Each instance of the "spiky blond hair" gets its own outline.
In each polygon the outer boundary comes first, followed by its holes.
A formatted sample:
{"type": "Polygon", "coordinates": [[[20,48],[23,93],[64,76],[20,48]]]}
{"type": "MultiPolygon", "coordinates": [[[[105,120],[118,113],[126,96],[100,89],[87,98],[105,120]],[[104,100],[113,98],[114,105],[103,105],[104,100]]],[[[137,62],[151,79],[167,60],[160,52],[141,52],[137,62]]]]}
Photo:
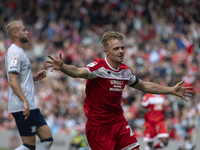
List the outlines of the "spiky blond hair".
{"type": "Polygon", "coordinates": [[[107,48],[108,47],[109,41],[113,40],[114,39],[123,40],[124,39],[123,34],[120,33],[116,31],[108,31],[104,33],[102,37],[102,46],[103,44],[104,48],[107,48]]]}

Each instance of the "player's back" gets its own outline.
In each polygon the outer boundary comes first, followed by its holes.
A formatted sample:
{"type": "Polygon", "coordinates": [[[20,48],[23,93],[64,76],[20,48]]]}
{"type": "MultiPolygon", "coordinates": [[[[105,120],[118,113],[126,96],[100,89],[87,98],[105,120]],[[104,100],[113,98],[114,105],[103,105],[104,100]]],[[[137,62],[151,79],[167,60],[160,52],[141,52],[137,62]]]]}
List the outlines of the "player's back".
{"type": "Polygon", "coordinates": [[[162,121],[164,120],[164,116],[163,111],[164,107],[165,95],[161,95],[149,94],[145,94],[142,100],[141,106],[146,107],[146,108],[151,110],[150,113],[145,113],[145,120],[148,122],[153,122],[151,123],[156,122],[162,121]]]}

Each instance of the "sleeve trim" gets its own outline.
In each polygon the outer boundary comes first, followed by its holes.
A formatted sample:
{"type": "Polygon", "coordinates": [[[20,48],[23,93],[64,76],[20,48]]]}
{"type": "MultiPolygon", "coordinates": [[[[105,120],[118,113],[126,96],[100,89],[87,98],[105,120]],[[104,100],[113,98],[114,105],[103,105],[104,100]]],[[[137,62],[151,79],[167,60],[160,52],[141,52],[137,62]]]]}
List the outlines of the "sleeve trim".
{"type": "Polygon", "coordinates": [[[14,71],[10,71],[7,73],[11,73],[20,74],[18,73],[20,72],[16,71],[12,70],[14,71]]]}
{"type": "Polygon", "coordinates": [[[136,77],[136,79],[134,83],[130,85],[131,87],[135,85],[139,82],[139,78],[136,77]]]}

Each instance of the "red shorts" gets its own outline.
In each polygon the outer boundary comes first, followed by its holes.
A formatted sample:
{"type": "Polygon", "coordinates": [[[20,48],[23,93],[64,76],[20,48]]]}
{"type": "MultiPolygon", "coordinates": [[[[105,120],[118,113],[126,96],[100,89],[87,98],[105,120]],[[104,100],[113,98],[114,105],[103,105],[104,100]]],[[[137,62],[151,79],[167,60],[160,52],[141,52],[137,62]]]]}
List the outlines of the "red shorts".
{"type": "Polygon", "coordinates": [[[89,122],[87,122],[86,127],[86,134],[88,142],[92,150],[124,150],[127,148],[129,148],[129,150],[133,150],[134,148],[139,147],[139,144],[128,123],[125,119],[121,121],[113,124],[112,124],[100,126],[91,126],[89,122]]]}
{"type": "Polygon", "coordinates": [[[165,138],[169,137],[168,131],[165,125],[164,121],[161,121],[161,122],[154,124],[156,123],[151,123],[145,122],[145,123],[144,127],[145,125],[144,137],[144,141],[148,142],[152,142],[156,139],[154,138],[165,138]]]}

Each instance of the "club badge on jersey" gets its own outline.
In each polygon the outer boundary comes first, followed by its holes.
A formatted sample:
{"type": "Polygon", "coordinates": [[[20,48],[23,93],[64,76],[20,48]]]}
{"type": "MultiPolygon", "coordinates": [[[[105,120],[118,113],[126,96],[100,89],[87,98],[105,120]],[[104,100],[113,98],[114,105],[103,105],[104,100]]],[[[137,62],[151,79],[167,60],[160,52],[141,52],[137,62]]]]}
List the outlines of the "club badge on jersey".
{"type": "Polygon", "coordinates": [[[12,65],[16,65],[17,63],[17,58],[16,57],[12,59],[11,63],[12,65]]]}
{"type": "Polygon", "coordinates": [[[97,62],[93,62],[89,64],[88,63],[87,67],[93,67],[98,64],[97,62]]]}

